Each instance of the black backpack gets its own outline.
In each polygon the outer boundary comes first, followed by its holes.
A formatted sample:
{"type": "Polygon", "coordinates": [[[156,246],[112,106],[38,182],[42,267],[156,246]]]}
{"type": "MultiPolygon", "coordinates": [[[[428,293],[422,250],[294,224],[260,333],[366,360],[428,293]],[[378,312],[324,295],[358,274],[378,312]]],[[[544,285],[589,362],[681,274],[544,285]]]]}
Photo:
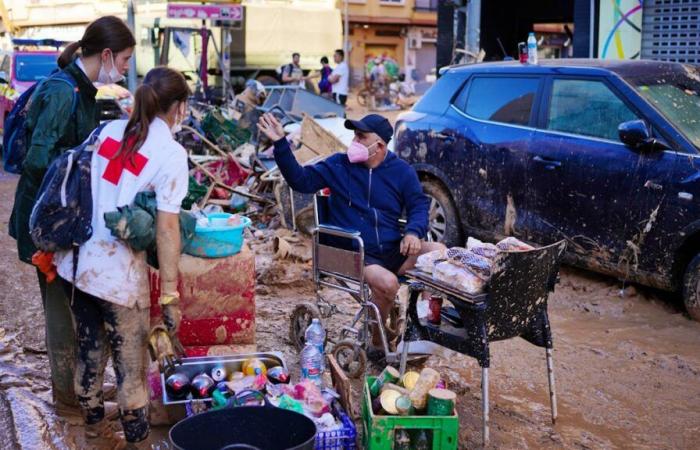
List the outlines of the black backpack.
{"type": "Polygon", "coordinates": [[[50,252],[73,249],[74,258],[73,265],[74,279],[77,268],[78,248],[92,237],[92,225],[91,162],[94,148],[99,144],[98,137],[106,122],[94,130],[88,138],[77,147],[67,151],[54,160],[43,179],[29,222],[31,238],[39,250],[50,252]]]}

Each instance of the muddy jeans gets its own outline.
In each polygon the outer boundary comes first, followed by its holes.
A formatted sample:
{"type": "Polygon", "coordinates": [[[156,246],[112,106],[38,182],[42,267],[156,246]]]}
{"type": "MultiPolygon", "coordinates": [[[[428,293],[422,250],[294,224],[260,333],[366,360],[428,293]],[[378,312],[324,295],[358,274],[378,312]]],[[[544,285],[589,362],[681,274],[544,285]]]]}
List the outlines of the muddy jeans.
{"type": "Polygon", "coordinates": [[[47,352],[51,372],[53,399],[70,406],[78,406],[74,390],[74,378],[76,347],[76,340],[68,297],[66,297],[61,281],[57,279],[52,283],[47,284],[45,275],[37,271],[45,319],[45,336],[47,352]]]}
{"type": "MultiPolygon", "coordinates": [[[[123,307],[103,300],[76,289],[74,298],[71,308],[75,322],[78,351],[75,381],[75,389],[86,423],[91,424],[100,422],[104,417],[104,405],[102,387],[105,367],[110,348],[114,367],[117,379],[118,399],[121,415],[121,421],[127,442],[138,442],[146,438],[150,431],[147,412],[148,395],[146,388],[146,350],[149,321],[149,309],[144,309],[123,307]]],[[[70,296],[73,286],[68,282],[62,279],[66,294],[70,296]]]]}

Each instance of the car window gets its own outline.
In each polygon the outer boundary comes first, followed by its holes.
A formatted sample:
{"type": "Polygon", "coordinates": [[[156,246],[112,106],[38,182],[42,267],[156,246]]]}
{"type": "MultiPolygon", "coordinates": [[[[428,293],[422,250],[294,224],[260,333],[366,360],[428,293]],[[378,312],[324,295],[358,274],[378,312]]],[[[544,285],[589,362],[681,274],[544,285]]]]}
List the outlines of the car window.
{"type": "Polygon", "coordinates": [[[540,82],[539,78],[525,77],[477,77],[472,80],[467,87],[468,91],[459,94],[456,101],[456,106],[460,107],[460,101],[462,111],[475,118],[511,124],[525,125],[529,123],[533,103],[540,82]]]}
{"type": "Polygon", "coordinates": [[[552,130],[619,141],[618,132],[618,125],[623,122],[637,119],[636,115],[614,94],[604,82],[593,80],[555,79],[553,81],[547,129],[552,130]]]}

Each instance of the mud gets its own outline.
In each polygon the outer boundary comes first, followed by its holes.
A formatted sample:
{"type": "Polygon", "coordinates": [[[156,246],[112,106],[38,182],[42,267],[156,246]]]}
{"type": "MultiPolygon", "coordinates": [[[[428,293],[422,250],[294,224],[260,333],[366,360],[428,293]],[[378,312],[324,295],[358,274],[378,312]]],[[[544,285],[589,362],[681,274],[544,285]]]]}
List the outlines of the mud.
{"type": "MultiPolygon", "coordinates": [[[[624,286],[614,279],[565,268],[555,292],[550,298],[550,317],[554,339],[554,362],[559,411],[558,424],[551,425],[544,350],[519,339],[494,343],[491,347],[490,389],[491,405],[491,448],[606,448],[691,449],[700,447],[700,324],[690,320],[672,296],[636,286],[624,286]]],[[[5,207],[0,213],[0,413],[0,449],[87,449],[79,416],[58,416],[52,405],[48,367],[44,346],[43,316],[33,268],[18,262],[15,243],[7,235],[7,223],[17,178],[2,174],[0,178],[0,201],[5,207]]],[[[295,376],[299,375],[298,357],[288,341],[289,315],[297,303],[314,300],[310,263],[299,263],[273,258],[272,232],[268,231],[248,240],[256,256],[256,335],[258,350],[281,350],[295,376]]],[[[481,446],[481,371],[474,359],[445,350],[441,355],[431,357],[426,363],[441,372],[452,390],[458,393],[461,449],[481,446]]],[[[351,320],[357,306],[345,294],[327,290],[324,297],[338,306],[340,312],[325,323],[332,339],[337,337],[338,330],[351,320]]],[[[155,427],[150,441],[155,449],[169,449],[166,427],[155,427]]],[[[359,383],[353,382],[356,403],[359,407],[359,383]]],[[[98,448],[109,448],[109,442],[98,442],[98,448]]],[[[381,368],[373,365],[370,370],[377,372],[381,368]]]]}

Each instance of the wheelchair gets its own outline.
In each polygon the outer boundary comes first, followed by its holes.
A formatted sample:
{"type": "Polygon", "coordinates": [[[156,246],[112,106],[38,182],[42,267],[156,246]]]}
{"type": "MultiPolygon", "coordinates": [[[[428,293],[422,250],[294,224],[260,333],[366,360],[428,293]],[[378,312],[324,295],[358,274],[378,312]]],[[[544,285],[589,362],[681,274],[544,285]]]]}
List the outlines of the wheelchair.
{"type": "MultiPolygon", "coordinates": [[[[290,339],[297,350],[301,350],[305,343],[304,332],[313,319],[317,318],[324,324],[324,328],[328,329],[328,320],[339,311],[337,306],[324,298],[322,292],[323,287],[340,290],[348,294],[358,302],[360,309],[356,312],[350,326],[341,328],[339,341],[333,343],[331,353],[347,376],[358,379],[365,371],[367,363],[367,354],[372,342],[372,326],[377,325],[382,345],[380,350],[387,364],[396,364],[400,362],[401,353],[392,349],[392,341],[403,336],[406,323],[406,304],[396,300],[391,310],[386,324],[382,322],[379,309],[372,301],[369,286],[365,283],[364,271],[365,259],[364,244],[359,232],[324,224],[323,219],[327,216],[329,196],[318,192],[313,199],[315,229],[313,231],[313,279],[315,284],[316,304],[308,302],[297,305],[291,315],[290,326],[290,339]],[[353,245],[340,246],[329,243],[329,238],[348,242],[353,245]]],[[[399,276],[399,282],[405,281],[399,276]]]]}

